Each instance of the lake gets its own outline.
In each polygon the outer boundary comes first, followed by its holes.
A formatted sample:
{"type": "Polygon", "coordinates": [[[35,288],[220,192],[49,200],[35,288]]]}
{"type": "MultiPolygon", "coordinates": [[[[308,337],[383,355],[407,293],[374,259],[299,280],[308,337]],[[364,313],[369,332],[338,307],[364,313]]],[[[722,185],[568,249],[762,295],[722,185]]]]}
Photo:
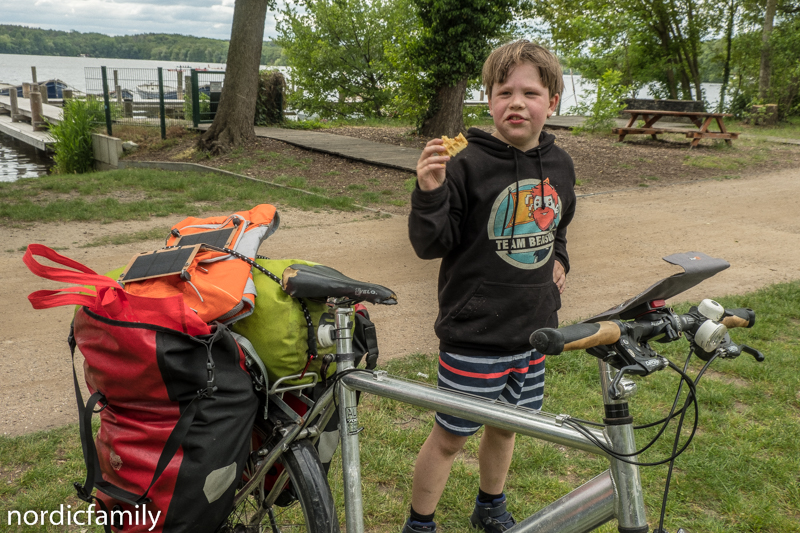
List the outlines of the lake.
{"type": "MultiPolygon", "coordinates": [[[[164,61],[27,55],[0,54],[0,82],[16,85],[32,81],[31,67],[36,66],[38,83],[53,79],[58,79],[66,83],[69,87],[81,92],[86,92],[87,82],[87,68],[95,69],[102,66],[107,66],[109,78],[113,69],[155,68],[160,67],[166,70],[181,67],[215,69],[224,70],[225,64],[208,63],[164,61]]],[[[19,154],[17,147],[7,141],[10,137],[3,135],[0,139],[0,181],[12,181],[36,171],[22,162],[29,158],[29,154],[19,154]]],[[[580,76],[567,73],[564,77],[564,92],[562,96],[561,114],[569,114],[571,107],[583,101],[584,92],[592,86],[584,82],[580,76]]],[[[706,93],[705,97],[711,108],[715,107],[719,99],[720,84],[705,83],[702,87],[706,93]]],[[[637,98],[648,98],[652,97],[646,88],[637,93],[637,98]]],[[[467,100],[480,100],[480,90],[474,90],[467,100]]],[[[288,75],[289,71],[288,67],[265,67],[261,68],[276,68],[288,75]]],[[[593,96],[589,95],[586,101],[591,103],[593,96]]]]}

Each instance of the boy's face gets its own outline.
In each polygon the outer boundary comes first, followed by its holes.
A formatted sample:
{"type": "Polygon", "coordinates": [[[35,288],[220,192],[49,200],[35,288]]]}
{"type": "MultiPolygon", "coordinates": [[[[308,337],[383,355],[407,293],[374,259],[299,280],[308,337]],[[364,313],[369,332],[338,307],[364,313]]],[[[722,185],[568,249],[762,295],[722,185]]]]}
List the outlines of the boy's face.
{"type": "Polygon", "coordinates": [[[558,94],[550,96],[547,88],[542,83],[538,68],[530,63],[526,62],[513,67],[504,83],[496,83],[492,88],[492,95],[488,102],[496,129],[494,136],[507,143],[525,152],[538,145],[539,135],[547,118],[555,111],[559,98],[558,94]]]}

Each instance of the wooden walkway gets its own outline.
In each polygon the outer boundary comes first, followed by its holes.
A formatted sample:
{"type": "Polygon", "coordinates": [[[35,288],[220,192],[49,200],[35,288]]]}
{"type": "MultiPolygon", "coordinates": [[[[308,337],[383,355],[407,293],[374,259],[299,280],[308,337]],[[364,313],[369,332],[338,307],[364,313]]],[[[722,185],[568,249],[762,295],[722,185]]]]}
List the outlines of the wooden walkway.
{"type": "MultiPolygon", "coordinates": [[[[55,142],[51,135],[46,131],[34,131],[29,122],[12,122],[11,115],[11,102],[9,96],[0,96],[0,131],[40,150],[47,151],[55,142]]],[[[62,107],[42,103],[42,110],[43,118],[52,123],[59,123],[62,119],[62,107]]],[[[30,120],[31,115],[30,100],[19,97],[18,102],[19,113],[30,120]]]]}
{"type": "MultiPolygon", "coordinates": [[[[314,131],[295,130],[280,128],[256,127],[255,132],[257,136],[279,140],[303,148],[330,154],[370,164],[388,167],[416,173],[416,165],[421,153],[420,149],[403,147],[370,141],[346,136],[314,131]]],[[[574,116],[552,116],[546,123],[546,128],[559,129],[570,129],[581,124],[585,118],[574,116]]],[[[201,126],[207,128],[208,124],[201,126]]]]}

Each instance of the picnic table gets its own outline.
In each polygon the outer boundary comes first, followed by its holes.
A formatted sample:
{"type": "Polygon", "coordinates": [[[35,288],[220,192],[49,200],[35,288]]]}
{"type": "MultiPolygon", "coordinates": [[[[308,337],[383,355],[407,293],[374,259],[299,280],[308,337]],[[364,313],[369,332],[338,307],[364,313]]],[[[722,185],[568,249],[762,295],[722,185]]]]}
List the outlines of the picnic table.
{"type": "Polygon", "coordinates": [[[630,114],[630,118],[626,126],[615,128],[611,131],[619,135],[619,142],[623,141],[626,135],[633,134],[649,134],[653,139],[657,139],[657,134],[670,133],[683,133],[688,138],[692,139],[690,149],[697,146],[702,139],[724,139],[727,144],[732,144],[730,140],[738,138],[738,133],[728,132],[722,119],[733,116],[727,113],[721,113],[686,111],[646,110],[637,110],[627,109],[622,112],[630,114]],[[686,117],[697,127],[669,127],[662,124],[656,125],[659,120],[666,117],[686,117]],[[715,119],[720,131],[709,131],[709,127],[715,119]],[[640,117],[645,123],[641,126],[633,126],[640,117]]]}

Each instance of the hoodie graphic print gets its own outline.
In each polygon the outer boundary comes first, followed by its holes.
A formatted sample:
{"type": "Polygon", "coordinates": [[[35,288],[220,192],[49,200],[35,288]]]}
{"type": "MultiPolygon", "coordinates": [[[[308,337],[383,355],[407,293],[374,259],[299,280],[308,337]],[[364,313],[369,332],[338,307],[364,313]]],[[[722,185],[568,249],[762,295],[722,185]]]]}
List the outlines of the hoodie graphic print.
{"type": "Polygon", "coordinates": [[[533,179],[521,180],[516,187],[508,189],[499,195],[493,205],[487,228],[488,238],[494,242],[496,254],[511,265],[525,269],[536,269],[547,263],[553,252],[557,228],[561,219],[561,212],[563,208],[556,190],[550,184],[548,177],[544,181],[533,179]]]}

